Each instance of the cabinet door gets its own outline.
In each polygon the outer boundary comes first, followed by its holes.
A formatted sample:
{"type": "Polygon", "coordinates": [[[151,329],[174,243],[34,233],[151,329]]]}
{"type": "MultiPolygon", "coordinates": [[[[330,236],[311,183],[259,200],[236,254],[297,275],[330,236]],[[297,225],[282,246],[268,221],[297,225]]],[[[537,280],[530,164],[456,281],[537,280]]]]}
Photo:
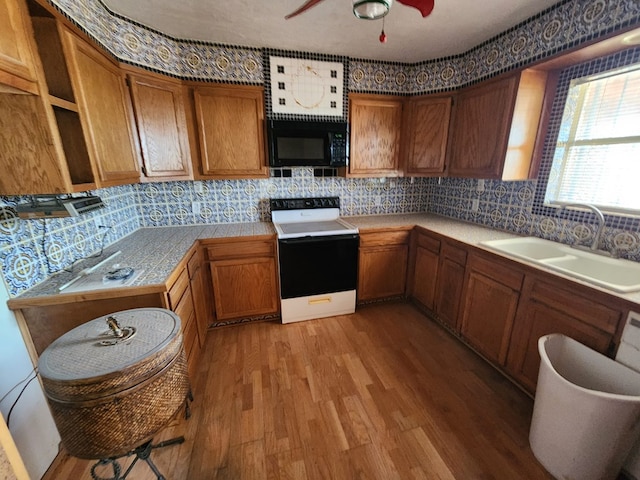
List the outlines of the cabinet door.
{"type": "Polygon", "coordinates": [[[486,358],[502,366],[505,362],[519,298],[519,294],[524,274],[488,259],[477,257],[471,257],[466,280],[466,286],[461,331],[464,338],[486,358]]]}
{"type": "Polygon", "coordinates": [[[408,245],[395,245],[361,248],[359,255],[359,273],[357,294],[359,301],[379,299],[405,295],[407,262],[408,258],[408,245]]]}
{"type": "Polygon", "coordinates": [[[130,75],[129,81],[134,109],[137,129],[140,143],[143,165],[143,175],[149,179],[186,178],[191,177],[191,156],[189,147],[182,87],[180,83],[175,83],[144,76],[130,75]]]}
{"type": "Polygon", "coordinates": [[[209,325],[212,319],[209,309],[209,303],[205,287],[205,283],[202,252],[198,249],[188,261],[188,268],[191,290],[194,304],[195,318],[198,334],[198,340],[201,348],[204,346],[209,325]]]}
{"type": "Polygon", "coordinates": [[[212,261],[210,264],[216,308],[216,315],[218,320],[254,316],[278,312],[278,295],[276,271],[276,263],[274,257],[260,257],[258,258],[248,258],[212,261]]]}
{"type": "Polygon", "coordinates": [[[349,173],[355,176],[397,176],[399,167],[401,129],[402,117],[402,103],[399,99],[377,98],[369,96],[350,95],[350,150],[349,173]]]}
{"type": "Polygon", "coordinates": [[[0,195],[48,194],[67,192],[70,181],[66,170],[60,161],[61,151],[50,127],[52,119],[42,96],[4,94],[0,96],[0,170],[0,195]]]}
{"type": "Polygon", "coordinates": [[[28,13],[25,5],[22,0],[0,0],[0,83],[8,84],[21,89],[27,85],[10,77],[14,75],[31,82],[36,82],[35,66],[30,38],[28,13]]]}
{"type": "Polygon", "coordinates": [[[540,337],[553,333],[561,333],[603,354],[609,353],[617,327],[622,317],[621,311],[580,295],[573,291],[563,290],[557,286],[534,278],[526,282],[523,292],[522,304],[519,308],[507,361],[507,369],[522,385],[533,393],[536,387],[540,360],[538,349],[538,341],[540,337]]]}
{"type": "Polygon", "coordinates": [[[424,235],[418,235],[417,242],[413,280],[412,293],[413,297],[426,307],[432,311],[436,310],[435,298],[439,272],[439,263],[440,241],[431,237],[424,235]]]}
{"type": "Polygon", "coordinates": [[[450,327],[454,330],[459,330],[458,319],[458,315],[462,301],[462,288],[464,284],[464,273],[466,253],[457,248],[457,256],[449,256],[448,251],[449,246],[445,243],[441,254],[437,290],[436,288],[435,308],[438,313],[438,319],[450,327]]]}
{"type": "Polygon", "coordinates": [[[436,98],[423,98],[409,101],[409,123],[406,127],[409,145],[407,158],[404,169],[405,173],[413,176],[442,174],[445,169],[445,160],[451,108],[451,97],[438,97],[436,98]]]}
{"type": "Polygon", "coordinates": [[[510,130],[511,121],[517,93],[518,77],[513,76],[472,87],[461,93],[456,99],[449,150],[449,174],[453,176],[488,178],[501,178],[510,130]]]}
{"type": "Polygon", "coordinates": [[[101,187],[138,182],[140,176],[138,157],[138,146],[135,135],[132,110],[124,77],[119,68],[90,45],[66,31],[65,39],[66,53],[69,63],[69,69],[85,135],[92,159],[99,173],[101,187]]]}
{"type": "Polygon", "coordinates": [[[201,154],[200,174],[208,178],[246,178],[267,177],[266,154],[264,128],[264,106],[263,91],[262,87],[225,86],[223,87],[197,87],[194,91],[194,97],[201,154]]]}

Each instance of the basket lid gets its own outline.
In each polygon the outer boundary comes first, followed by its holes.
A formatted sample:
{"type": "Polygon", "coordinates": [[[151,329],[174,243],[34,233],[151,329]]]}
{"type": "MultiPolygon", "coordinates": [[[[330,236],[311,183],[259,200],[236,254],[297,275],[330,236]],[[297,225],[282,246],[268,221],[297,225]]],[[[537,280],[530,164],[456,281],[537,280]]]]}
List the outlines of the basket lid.
{"type": "Polygon", "coordinates": [[[168,310],[159,308],[138,308],[105,315],[85,323],[64,334],[49,345],[39,358],[38,365],[39,372],[43,378],[58,381],[81,381],[110,374],[124,370],[163,350],[180,332],[180,318],[174,313],[168,310]],[[134,328],[136,333],[125,341],[111,342],[115,337],[107,323],[108,317],[114,317],[123,330],[134,328]]]}

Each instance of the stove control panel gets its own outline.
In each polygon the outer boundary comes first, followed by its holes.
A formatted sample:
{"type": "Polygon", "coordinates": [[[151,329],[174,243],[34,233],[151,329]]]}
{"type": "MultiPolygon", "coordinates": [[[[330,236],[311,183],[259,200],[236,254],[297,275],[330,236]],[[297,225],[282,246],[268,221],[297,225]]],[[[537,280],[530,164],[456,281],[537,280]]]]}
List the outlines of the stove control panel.
{"type": "Polygon", "coordinates": [[[339,197],[315,197],[313,198],[301,198],[279,199],[271,199],[270,202],[271,211],[280,210],[296,210],[307,209],[330,208],[340,208],[340,201],[339,197]]]}

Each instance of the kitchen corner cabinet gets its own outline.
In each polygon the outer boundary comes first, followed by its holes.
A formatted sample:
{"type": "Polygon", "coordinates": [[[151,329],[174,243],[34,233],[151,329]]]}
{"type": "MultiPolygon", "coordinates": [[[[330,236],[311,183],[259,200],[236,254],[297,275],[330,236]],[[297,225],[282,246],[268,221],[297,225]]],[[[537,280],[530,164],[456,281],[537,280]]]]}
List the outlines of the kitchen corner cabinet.
{"type": "Polygon", "coordinates": [[[227,238],[218,240],[203,242],[211,274],[212,287],[217,321],[276,315],[279,311],[279,294],[276,261],[276,239],[227,238]]]}
{"type": "Polygon", "coordinates": [[[473,253],[468,258],[463,298],[461,330],[462,337],[481,354],[487,359],[499,365],[504,366],[508,350],[524,277],[524,273],[505,264],[497,257],[491,257],[473,253]]]}
{"type": "Polygon", "coordinates": [[[452,331],[459,331],[458,317],[462,295],[462,289],[464,282],[467,253],[466,249],[443,238],[417,229],[415,236],[415,259],[411,289],[411,294],[414,299],[433,313],[437,319],[452,331]]]}
{"type": "Polygon", "coordinates": [[[444,174],[447,143],[452,100],[451,96],[426,96],[409,99],[405,104],[405,119],[403,127],[405,138],[405,142],[408,146],[403,169],[405,175],[412,176],[440,176],[444,174]]]}
{"type": "Polygon", "coordinates": [[[397,230],[395,231],[369,232],[360,232],[359,261],[357,297],[359,303],[400,297],[404,297],[406,293],[406,286],[410,230],[397,230]]]}
{"type": "Polygon", "coordinates": [[[37,94],[37,79],[33,48],[30,38],[29,20],[27,8],[23,0],[0,0],[0,92],[7,92],[25,91],[33,94],[37,94]]]}
{"type": "Polygon", "coordinates": [[[69,31],[65,31],[63,43],[69,72],[88,148],[99,177],[99,186],[105,187],[138,182],[140,177],[139,166],[139,149],[134,129],[133,113],[124,75],[117,65],[92,46],[69,31]]]}
{"type": "Polygon", "coordinates": [[[142,159],[142,181],[181,180],[192,179],[191,151],[190,150],[184,101],[182,82],[160,79],[154,76],[137,74],[129,74],[127,80],[131,93],[142,159]]]}
{"type": "Polygon", "coordinates": [[[194,165],[198,178],[205,179],[230,178],[267,178],[269,173],[266,160],[264,95],[262,87],[249,86],[223,85],[219,86],[194,86],[193,91],[196,129],[200,150],[199,164],[194,165]]]}
{"type": "Polygon", "coordinates": [[[350,136],[350,155],[347,176],[360,177],[383,177],[398,176],[400,167],[402,121],[403,117],[403,100],[397,97],[378,95],[349,94],[350,136]]]}
{"type": "Polygon", "coordinates": [[[508,180],[520,180],[530,178],[532,163],[544,101],[547,73],[529,69],[517,74],[485,82],[462,90],[455,98],[448,151],[448,176],[459,177],[489,178],[508,180]]]}
{"type": "Polygon", "coordinates": [[[513,330],[511,343],[506,366],[509,373],[530,392],[535,392],[540,362],[538,347],[538,339],[546,334],[557,333],[564,334],[603,354],[613,354],[614,340],[618,327],[626,316],[626,311],[613,302],[602,299],[592,290],[585,290],[579,286],[568,290],[567,285],[563,285],[556,281],[532,275],[527,277],[523,289],[516,322],[513,330]]]}

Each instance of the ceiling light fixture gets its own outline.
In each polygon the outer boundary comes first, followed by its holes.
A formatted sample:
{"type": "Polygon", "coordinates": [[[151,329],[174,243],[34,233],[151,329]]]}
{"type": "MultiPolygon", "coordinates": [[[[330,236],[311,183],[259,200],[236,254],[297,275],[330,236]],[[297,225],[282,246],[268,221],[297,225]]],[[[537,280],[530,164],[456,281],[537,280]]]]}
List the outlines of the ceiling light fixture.
{"type": "Polygon", "coordinates": [[[393,0],[353,0],[353,12],[356,17],[360,19],[373,20],[381,19],[389,13],[393,0]]]}

